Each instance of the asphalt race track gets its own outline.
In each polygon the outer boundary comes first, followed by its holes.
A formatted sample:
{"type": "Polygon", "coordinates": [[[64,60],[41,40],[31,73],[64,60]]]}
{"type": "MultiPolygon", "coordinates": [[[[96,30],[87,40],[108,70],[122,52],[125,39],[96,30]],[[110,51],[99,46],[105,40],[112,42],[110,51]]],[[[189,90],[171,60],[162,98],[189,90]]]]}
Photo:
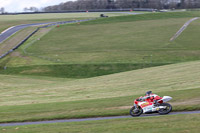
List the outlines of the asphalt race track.
{"type": "Polygon", "coordinates": [[[194,17],[196,18],[193,18],[186,22],[180,29],[170,40],[170,41],[174,41],[184,30],[188,27],[190,23],[200,18],[198,17],[194,17]]]}
{"type": "Polygon", "coordinates": [[[0,34],[0,43],[1,43],[11,36],[12,35],[17,32],[25,28],[33,26],[37,26],[48,25],[48,26],[60,24],[73,23],[87,21],[92,20],[94,19],[87,19],[83,20],[80,20],[68,21],[54,22],[40,23],[26,24],[14,26],[7,29],[0,34]]]}
{"type": "Polygon", "coordinates": [[[45,28],[50,26],[57,25],[65,24],[74,23],[88,21],[93,20],[95,19],[85,19],[83,20],[79,20],[67,21],[55,22],[41,23],[27,24],[15,26],[9,28],[4,31],[0,34],[0,43],[4,41],[9,37],[18,31],[27,27],[34,26],[39,26],[40,24],[40,27],[39,27],[27,37],[22,41],[14,47],[9,50],[10,51],[5,51],[5,54],[4,52],[1,56],[0,54],[0,59],[4,57],[15,50],[16,49],[21,45],[29,38],[41,28],[45,28]]]}
{"type": "MultiPolygon", "coordinates": [[[[130,116],[114,116],[112,117],[104,117],[90,118],[74,119],[58,120],[44,121],[30,122],[26,122],[10,123],[4,123],[0,124],[0,126],[18,126],[29,125],[44,124],[57,123],[72,122],[90,121],[105,120],[117,119],[126,118],[133,118],[134,120],[134,117],[130,116]]],[[[167,115],[170,115],[185,114],[196,114],[200,113],[200,109],[199,111],[194,111],[178,112],[172,112],[167,115]]],[[[139,117],[145,117],[158,116],[162,116],[157,113],[153,113],[155,114],[144,114],[139,117]]]]}
{"type": "MultiPolygon", "coordinates": [[[[33,26],[45,25],[52,24],[58,24],[62,22],[48,22],[46,23],[40,23],[26,24],[14,26],[7,29],[1,33],[0,34],[0,43],[1,43],[11,36],[12,35],[17,32],[25,28],[33,26]]],[[[139,13],[125,12],[112,12],[115,13],[120,13],[134,15],[141,14],[143,13],[139,13]]],[[[63,22],[67,22],[69,21],[65,21],[63,22]]],[[[106,12],[105,12],[103,13],[108,13],[106,12]]]]}
{"type": "Polygon", "coordinates": [[[27,24],[20,25],[11,27],[4,31],[0,34],[0,43],[1,43],[9,37],[15,33],[25,28],[32,26],[36,26],[50,24],[54,22],[50,22],[48,23],[41,23],[27,24]]]}

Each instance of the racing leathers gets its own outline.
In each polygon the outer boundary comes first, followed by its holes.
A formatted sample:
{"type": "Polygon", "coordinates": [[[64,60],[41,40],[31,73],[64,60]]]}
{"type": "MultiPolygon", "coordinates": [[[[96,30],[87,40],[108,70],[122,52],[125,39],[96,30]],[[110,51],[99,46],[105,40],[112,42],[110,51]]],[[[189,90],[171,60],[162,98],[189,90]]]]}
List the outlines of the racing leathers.
{"type": "Polygon", "coordinates": [[[147,95],[143,97],[141,96],[139,99],[139,100],[153,103],[156,105],[158,100],[162,99],[163,98],[155,94],[149,94],[151,95],[147,95]]]}

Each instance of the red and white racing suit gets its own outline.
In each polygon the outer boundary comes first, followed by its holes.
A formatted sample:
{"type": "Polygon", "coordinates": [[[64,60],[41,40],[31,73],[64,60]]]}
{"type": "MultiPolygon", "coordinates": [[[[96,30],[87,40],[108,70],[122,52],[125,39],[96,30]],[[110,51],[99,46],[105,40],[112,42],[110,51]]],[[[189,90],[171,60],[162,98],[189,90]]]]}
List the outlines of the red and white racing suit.
{"type": "Polygon", "coordinates": [[[159,100],[163,98],[155,94],[150,94],[149,96],[147,95],[143,97],[141,95],[140,99],[144,101],[153,103],[157,103],[157,100],[159,100]]]}

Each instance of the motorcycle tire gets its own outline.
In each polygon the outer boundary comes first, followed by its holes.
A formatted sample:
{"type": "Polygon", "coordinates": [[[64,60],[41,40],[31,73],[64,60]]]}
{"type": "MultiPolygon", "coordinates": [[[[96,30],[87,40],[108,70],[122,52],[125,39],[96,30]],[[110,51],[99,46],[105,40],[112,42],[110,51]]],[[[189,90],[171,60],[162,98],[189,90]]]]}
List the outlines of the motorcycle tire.
{"type": "Polygon", "coordinates": [[[138,108],[138,112],[133,111],[135,110],[135,106],[133,106],[130,110],[130,115],[134,117],[140,116],[143,112],[144,111],[140,108],[138,108]]]}
{"type": "Polygon", "coordinates": [[[167,114],[172,111],[172,106],[168,103],[163,103],[158,106],[167,106],[167,108],[165,109],[161,109],[157,112],[161,115],[163,115],[167,114]]]}

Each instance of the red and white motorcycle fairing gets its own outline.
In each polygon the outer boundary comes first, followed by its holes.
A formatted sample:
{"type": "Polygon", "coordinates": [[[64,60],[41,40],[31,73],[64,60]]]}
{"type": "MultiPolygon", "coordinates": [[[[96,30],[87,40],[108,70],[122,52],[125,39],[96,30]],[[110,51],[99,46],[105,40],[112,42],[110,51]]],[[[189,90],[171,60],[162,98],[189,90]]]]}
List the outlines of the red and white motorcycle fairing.
{"type": "MultiPolygon", "coordinates": [[[[143,113],[153,112],[157,111],[162,108],[163,108],[164,110],[165,106],[160,106],[156,107],[154,104],[154,103],[146,101],[141,101],[143,102],[138,102],[138,106],[139,106],[143,109],[143,113]]],[[[164,96],[162,99],[158,100],[158,103],[161,103],[170,101],[172,98],[173,97],[168,96],[164,96]]],[[[153,96],[155,97],[158,96],[154,94],[153,96]]]]}
{"type": "Polygon", "coordinates": [[[143,109],[143,113],[152,112],[154,107],[154,104],[153,103],[144,101],[145,102],[142,102],[138,103],[138,107],[139,106],[143,109]]]}
{"type": "Polygon", "coordinates": [[[134,118],[134,116],[138,116],[142,114],[142,113],[146,113],[157,112],[160,114],[167,114],[172,110],[172,106],[169,104],[165,102],[167,102],[171,100],[173,98],[169,96],[160,97],[156,95],[151,95],[151,97],[155,98],[156,96],[158,100],[159,99],[155,105],[154,102],[151,102],[155,100],[150,98],[146,100],[141,100],[141,97],[136,99],[134,102],[134,106],[132,107],[130,111],[130,116],[131,114],[134,118]]]}

